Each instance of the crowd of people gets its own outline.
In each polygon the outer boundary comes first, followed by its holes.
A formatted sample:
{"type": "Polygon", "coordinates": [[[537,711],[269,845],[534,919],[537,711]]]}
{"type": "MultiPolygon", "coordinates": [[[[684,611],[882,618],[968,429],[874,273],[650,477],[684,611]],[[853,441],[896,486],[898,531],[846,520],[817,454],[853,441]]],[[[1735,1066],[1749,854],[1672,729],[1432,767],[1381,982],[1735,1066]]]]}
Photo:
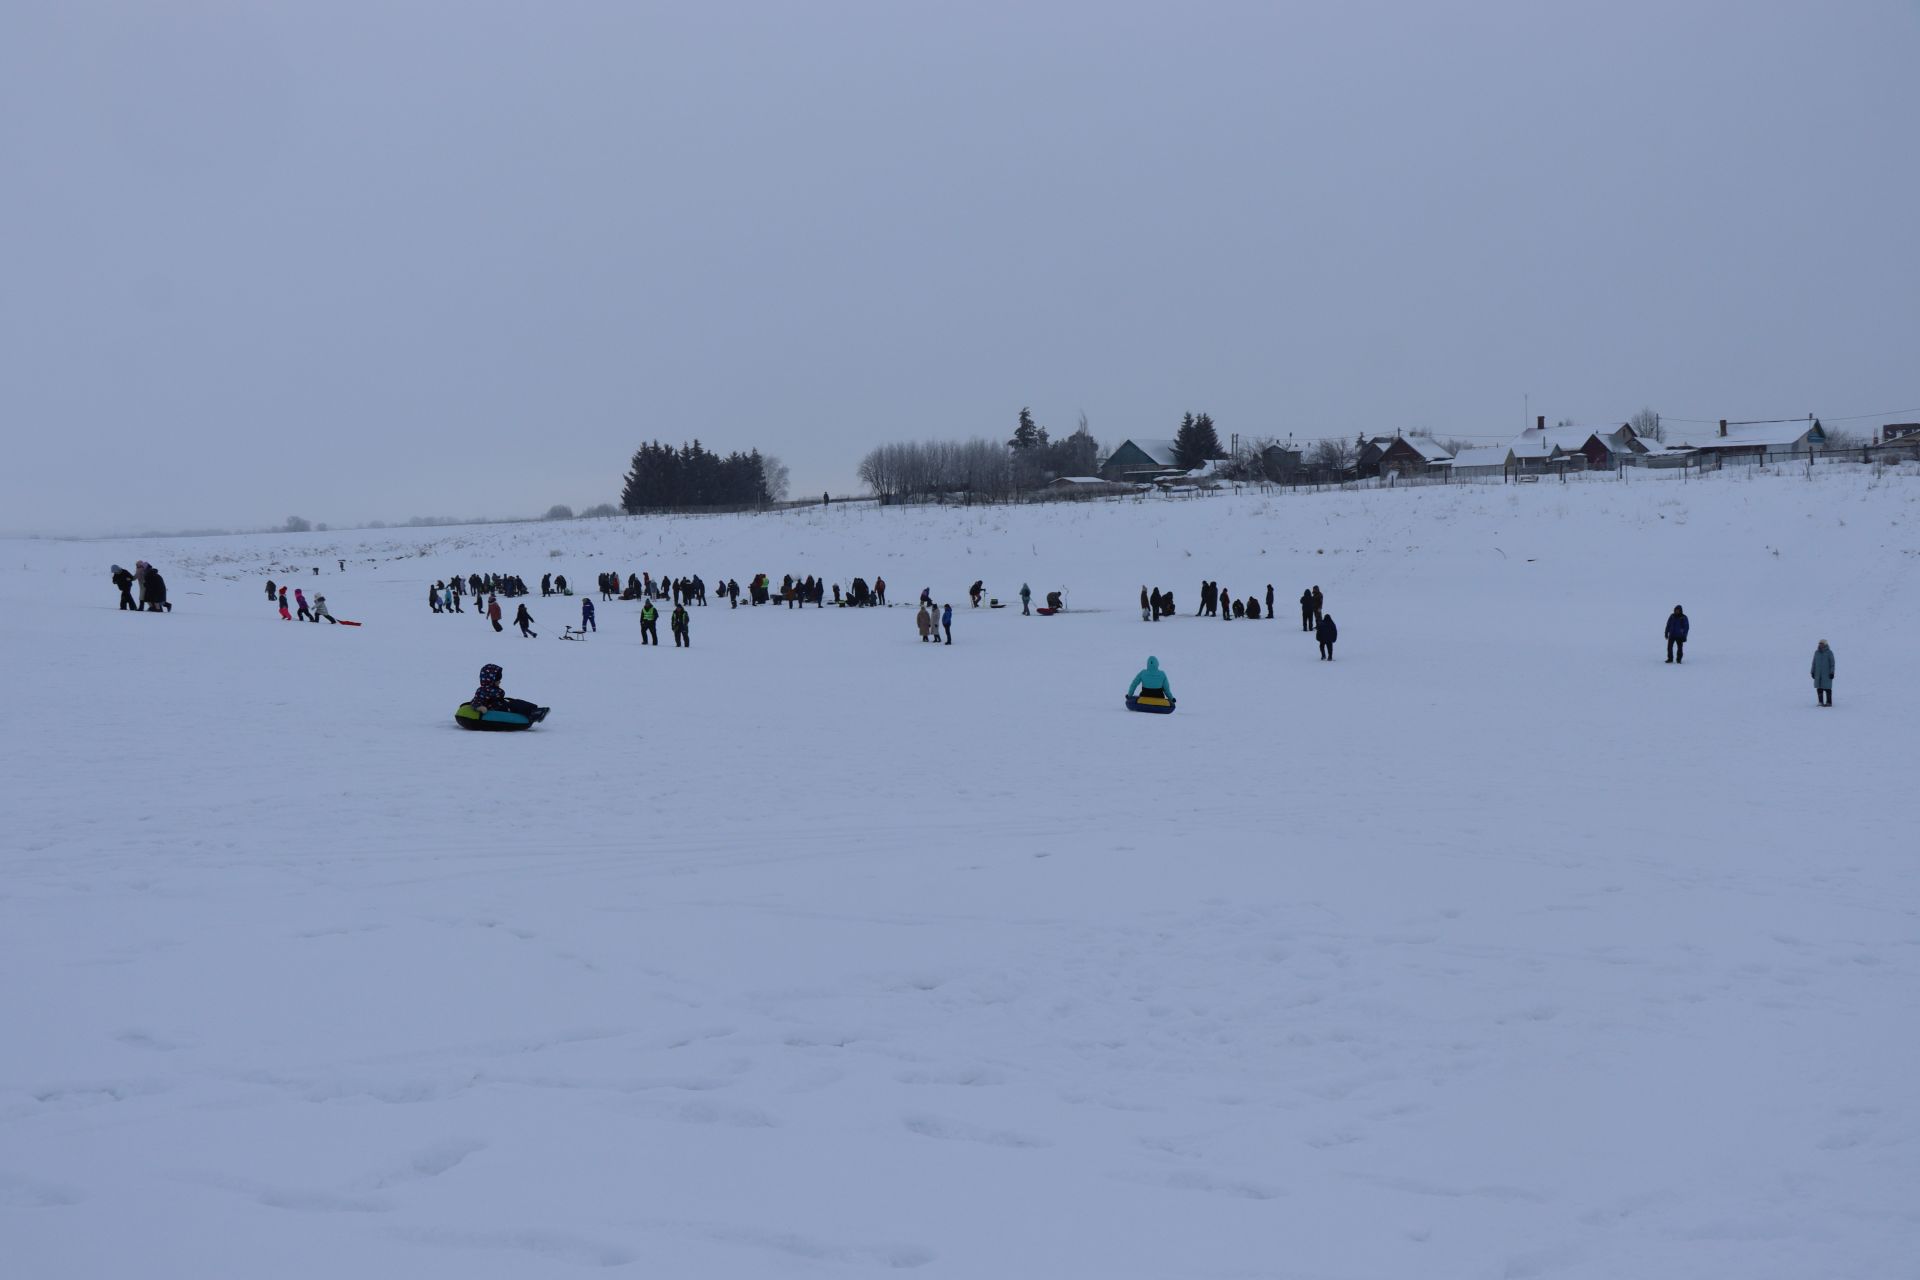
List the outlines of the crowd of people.
{"type": "MultiPolygon", "coordinates": [[[[598,575],[597,588],[602,600],[641,600],[640,623],[643,645],[658,646],[659,602],[670,602],[669,631],[676,648],[691,648],[689,607],[707,604],[707,584],[700,576],[660,577],[605,572],[598,575]]],[[[750,576],[749,604],[784,603],[789,607],[823,606],[829,596],[837,607],[886,606],[885,579],[853,578],[850,589],[814,576],[783,576],[777,597],[767,573],[750,576]]],[[[476,614],[497,632],[504,631],[500,598],[529,595],[525,581],[515,574],[472,574],[435,581],[427,591],[433,613],[464,613],[463,599],[472,596],[476,614]]],[[[118,592],[121,611],[170,612],[164,575],[142,559],[131,570],[112,564],[111,580],[118,592]]],[[[1200,583],[1198,617],[1269,619],[1276,617],[1274,586],[1240,599],[1212,580],[1200,583]]],[[[338,623],[322,593],[308,600],[303,588],[268,580],[265,585],[267,599],[283,620],[338,623]]],[[[1321,661],[1332,661],[1339,632],[1319,584],[1300,592],[1301,632],[1314,636],[1321,661]]],[[[953,645],[953,605],[936,603],[930,587],[921,589],[914,621],[922,644],[953,645]]],[[[1828,640],[1820,639],[1809,668],[1819,706],[1831,708],[1837,661],[1828,640]]],[[[1680,604],[1665,619],[1666,663],[1683,665],[1692,621],[1680,604]]],[[[1143,620],[1154,622],[1177,615],[1173,592],[1141,586],[1140,605],[1143,620]]],[[[579,633],[567,628],[570,639],[598,630],[595,601],[583,597],[579,633]]],[[[525,638],[539,638],[526,601],[519,602],[511,622],[525,638]]],[[[573,595],[563,574],[547,574],[540,583],[542,597],[573,595]]],[[[724,578],[717,589],[733,608],[739,608],[740,587],[736,579],[724,578]]],[[[1041,614],[1064,612],[1063,592],[1048,591],[1041,614]]],[[[1024,616],[1033,613],[1031,585],[1022,582],[1018,592],[1024,616]]],[[[985,597],[984,580],[975,580],[966,593],[976,609],[985,597]]]]}

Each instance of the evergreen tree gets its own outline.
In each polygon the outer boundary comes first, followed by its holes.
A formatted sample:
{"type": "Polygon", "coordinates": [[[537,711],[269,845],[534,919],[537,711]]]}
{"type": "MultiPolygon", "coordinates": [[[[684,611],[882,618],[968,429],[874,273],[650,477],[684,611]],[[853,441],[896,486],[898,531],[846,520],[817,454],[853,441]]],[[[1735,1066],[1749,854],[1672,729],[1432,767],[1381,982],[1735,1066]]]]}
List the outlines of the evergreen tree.
{"type": "Polygon", "coordinates": [[[1038,449],[1044,449],[1048,442],[1048,434],[1045,428],[1035,424],[1030,408],[1023,407],[1019,414],[1018,423],[1013,438],[1008,441],[1008,447],[1018,453],[1025,453],[1038,449]]]}
{"type": "Polygon", "coordinates": [[[1201,466],[1206,462],[1223,456],[1223,450],[1210,415],[1204,412],[1196,415],[1189,413],[1185,415],[1174,439],[1174,451],[1179,465],[1188,471],[1201,466]]]}

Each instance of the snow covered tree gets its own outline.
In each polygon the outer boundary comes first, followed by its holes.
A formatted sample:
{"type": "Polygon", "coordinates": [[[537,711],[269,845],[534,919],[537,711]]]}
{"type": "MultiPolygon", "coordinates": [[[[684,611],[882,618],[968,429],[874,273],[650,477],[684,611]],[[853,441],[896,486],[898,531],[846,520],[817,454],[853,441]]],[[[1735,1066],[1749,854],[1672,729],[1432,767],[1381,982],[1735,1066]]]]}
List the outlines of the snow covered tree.
{"type": "Polygon", "coordinates": [[[1023,453],[1044,449],[1048,443],[1048,434],[1045,428],[1036,424],[1030,408],[1024,407],[1019,413],[1017,426],[1013,437],[1008,442],[1008,449],[1023,453]]]}
{"type": "Polygon", "coordinates": [[[574,518],[574,513],[571,507],[565,504],[556,504],[548,510],[543,518],[550,521],[561,520],[570,520],[574,518]]]}

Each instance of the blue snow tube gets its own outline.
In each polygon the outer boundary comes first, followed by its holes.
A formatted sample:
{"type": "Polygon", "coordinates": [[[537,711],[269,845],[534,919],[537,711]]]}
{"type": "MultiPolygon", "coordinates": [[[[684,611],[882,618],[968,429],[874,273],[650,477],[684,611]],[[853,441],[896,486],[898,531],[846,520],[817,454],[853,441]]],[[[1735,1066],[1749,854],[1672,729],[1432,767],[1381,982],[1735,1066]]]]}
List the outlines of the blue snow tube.
{"type": "Polygon", "coordinates": [[[1136,696],[1127,696],[1124,701],[1129,710],[1146,713],[1161,714],[1171,714],[1175,708],[1175,699],[1162,691],[1147,690],[1136,696]]]}
{"type": "Polygon", "coordinates": [[[515,712],[491,709],[479,711],[469,703],[463,703],[456,710],[454,717],[456,724],[463,729],[477,731],[514,731],[530,729],[536,721],[532,718],[515,712]]]}

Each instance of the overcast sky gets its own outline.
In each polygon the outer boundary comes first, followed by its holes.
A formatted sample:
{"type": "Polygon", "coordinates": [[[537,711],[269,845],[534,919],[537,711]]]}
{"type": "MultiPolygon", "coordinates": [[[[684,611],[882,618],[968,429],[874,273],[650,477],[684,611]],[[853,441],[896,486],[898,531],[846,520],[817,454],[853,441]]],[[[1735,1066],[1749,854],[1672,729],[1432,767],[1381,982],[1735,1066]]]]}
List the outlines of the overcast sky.
{"type": "Polygon", "coordinates": [[[538,511],[615,499],[627,457],[643,438],[760,448],[788,460],[796,492],[853,491],[859,456],[884,439],[1008,434],[1022,404],[1063,433],[1084,410],[1100,440],[1169,435],[1183,410],[1210,410],[1224,433],[1309,437],[1423,427],[1493,441],[1523,425],[1523,395],[1551,419],[1617,423],[1645,404],[1673,417],[1841,416],[1920,407],[1920,6],[1910,0],[1827,4],[1002,4],[412,3],[8,0],[0,14],[0,416],[6,436],[0,529],[84,531],[538,511]]]}

